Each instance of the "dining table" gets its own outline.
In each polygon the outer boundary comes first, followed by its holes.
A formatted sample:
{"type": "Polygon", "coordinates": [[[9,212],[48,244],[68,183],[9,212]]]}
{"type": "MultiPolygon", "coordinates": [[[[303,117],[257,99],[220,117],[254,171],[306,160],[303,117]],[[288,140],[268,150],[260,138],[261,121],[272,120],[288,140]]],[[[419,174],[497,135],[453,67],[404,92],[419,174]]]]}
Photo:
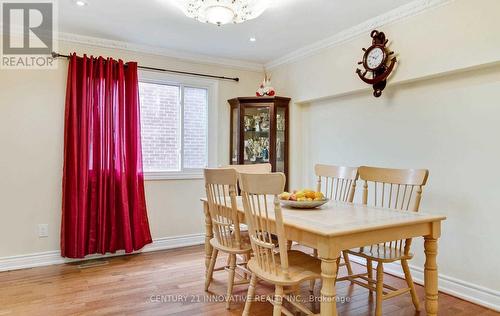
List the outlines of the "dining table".
{"type": "MultiPolygon", "coordinates": [[[[337,316],[335,281],[337,277],[337,264],[341,251],[391,241],[417,237],[423,237],[425,258],[424,272],[425,304],[427,315],[438,315],[438,270],[436,258],[438,246],[438,239],[441,234],[441,222],[447,218],[441,215],[419,212],[402,211],[351,203],[330,201],[320,207],[313,209],[296,209],[282,206],[283,219],[285,227],[285,234],[287,239],[318,250],[318,256],[321,261],[321,270],[322,282],[320,304],[320,316],[337,316]]],[[[212,248],[209,241],[213,238],[212,224],[206,197],[202,199],[205,221],[205,264],[207,268],[212,254],[212,248]]],[[[240,223],[245,223],[245,215],[241,197],[237,197],[237,209],[240,223]]],[[[271,221],[274,217],[273,211],[270,211],[271,221]]],[[[270,227],[271,232],[275,231],[275,227],[270,227]]]]}

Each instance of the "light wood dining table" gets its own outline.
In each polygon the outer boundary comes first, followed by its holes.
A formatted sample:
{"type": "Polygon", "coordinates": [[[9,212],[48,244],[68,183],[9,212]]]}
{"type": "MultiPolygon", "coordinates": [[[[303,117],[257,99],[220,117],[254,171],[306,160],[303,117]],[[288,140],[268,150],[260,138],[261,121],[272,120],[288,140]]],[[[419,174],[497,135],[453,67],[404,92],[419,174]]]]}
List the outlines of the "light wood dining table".
{"type": "MultiPolygon", "coordinates": [[[[437,315],[438,305],[438,274],[436,258],[437,254],[437,241],[441,233],[441,221],[446,220],[445,216],[372,207],[356,204],[331,201],[319,208],[310,210],[291,209],[282,206],[286,238],[318,250],[318,255],[322,262],[321,267],[322,282],[320,306],[320,316],[337,316],[335,282],[337,275],[337,260],[342,250],[350,249],[384,242],[422,236],[424,240],[424,251],[426,256],[424,273],[425,293],[425,304],[427,315],[437,315]]],[[[202,198],[205,220],[205,250],[206,254],[205,263],[207,267],[210,261],[212,249],[209,242],[213,235],[211,219],[209,213],[206,198],[202,198]]],[[[242,200],[238,196],[237,205],[241,223],[245,222],[242,200]]]]}

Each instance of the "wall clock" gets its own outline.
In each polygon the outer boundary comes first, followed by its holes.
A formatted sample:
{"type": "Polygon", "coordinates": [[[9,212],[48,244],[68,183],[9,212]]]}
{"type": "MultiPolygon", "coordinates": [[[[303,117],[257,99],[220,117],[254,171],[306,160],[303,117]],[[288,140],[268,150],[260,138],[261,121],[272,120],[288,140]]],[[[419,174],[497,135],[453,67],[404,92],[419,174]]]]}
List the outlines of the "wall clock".
{"type": "Polygon", "coordinates": [[[362,81],[373,86],[374,91],[373,94],[376,97],[380,97],[384,88],[385,88],[387,79],[393,70],[396,63],[396,58],[394,55],[389,62],[389,57],[395,53],[391,51],[386,47],[388,41],[384,33],[376,30],[371,31],[372,44],[368,49],[363,48],[364,53],[362,61],[358,62],[358,65],[363,65],[364,71],[358,68],[356,72],[362,81]]]}

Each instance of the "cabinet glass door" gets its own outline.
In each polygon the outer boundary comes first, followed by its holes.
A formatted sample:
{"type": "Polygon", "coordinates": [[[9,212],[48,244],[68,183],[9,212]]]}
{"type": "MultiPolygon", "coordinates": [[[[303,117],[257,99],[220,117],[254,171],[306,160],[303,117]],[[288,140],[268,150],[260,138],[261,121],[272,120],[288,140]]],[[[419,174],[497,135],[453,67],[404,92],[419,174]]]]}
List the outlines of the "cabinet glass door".
{"type": "Polygon", "coordinates": [[[239,124],[239,114],[238,109],[239,108],[236,107],[232,108],[232,120],[231,125],[232,133],[231,140],[232,138],[231,151],[232,149],[231,156],[231,164],[238,164],[239,141],[239,136],[238,138],[239,133],[238,128],[239,124]]]}
{"type": "Polygon", "coordinates": [[[243,112],[244,154],[244,164],[248,164],[265,163],[269,162],[270,126],[270,105],[248,105],[243,107],[244,114],[243,112]]]}
{"type": "Polygon", "coordinates": [[[285,146],[287,141],[286,136],[286,129],[285,131],[286,125],[286,108],[282,107],[277,107],[276,118],[276,172],[285,172],[285,162],[286,150],[285,146]]]}

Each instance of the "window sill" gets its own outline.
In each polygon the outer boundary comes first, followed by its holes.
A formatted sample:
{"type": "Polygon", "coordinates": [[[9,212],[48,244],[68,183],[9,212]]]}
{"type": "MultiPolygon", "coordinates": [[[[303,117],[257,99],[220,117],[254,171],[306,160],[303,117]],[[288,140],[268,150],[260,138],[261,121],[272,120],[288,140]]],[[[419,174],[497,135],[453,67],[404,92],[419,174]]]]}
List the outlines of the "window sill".
{"type": "Polygon", "coordinates": [[[165,180],[199,180],[204,178],[203,172],[201,169],[200,171],[190,172],[144,172],[144,180],[146,181],[165,180]]]}

